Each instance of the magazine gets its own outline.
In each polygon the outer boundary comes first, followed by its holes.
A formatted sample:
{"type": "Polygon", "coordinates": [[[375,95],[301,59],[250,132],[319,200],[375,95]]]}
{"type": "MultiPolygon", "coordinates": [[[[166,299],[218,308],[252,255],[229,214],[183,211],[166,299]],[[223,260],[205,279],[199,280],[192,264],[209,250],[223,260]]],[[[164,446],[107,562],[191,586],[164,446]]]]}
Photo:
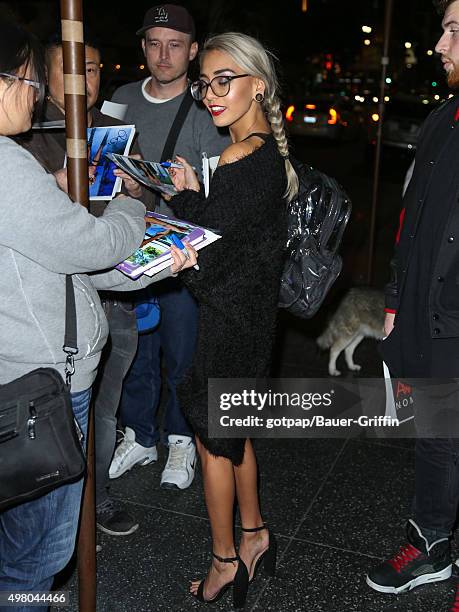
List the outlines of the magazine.
{"type": "Polygon", "coordinates": [[[122,170],[139,182],[164,194],[172,196],[177,193],[167,169],[157,162],[136,159],[131,157],[110,152],[106,154],[108,158],[122,170]]]}
{"type": "Polygon", "coordinates": [[[89,192],[90,200],[109,200],[113,198],[116,193],[120,191],[122,180],[112,173],[116,166],[108,157],[109,153],[121,154],[125,155],[129,152],[135,133],[135,125],[119,125],[117,126],[109,126],[88,128],[87,132],[88,144],[89,192]]]}
{"type": "MultiPolygon", "coordinates": [[[[202,228],[206,231],[203,240],[193,244],[194,249],[197,251],[211,244],[217,240],[221,238],[221,236],[210,230],[206,228],[202,228]]],[[[149,276],[153,276],[160,271],[164,269],[172,264],[172,259],[170,258],[162,262],[145,271],[145,275],[149,276]]],[[[199,260],[198,263],[199,266],[199,260]]]]}
{"type": "Polygon", "coordinates": [[[171,236],[175,235],[180,241],[184,239],[197,249],[216,240],[221,237],[202,227],[157,213],[147,212],[146,217],[147,227],[142,245],[128,258],[115,267],[134,280],[143,274],[152,276],[171,265],[172,259],[170,248],[173,243],[171,236]]]}

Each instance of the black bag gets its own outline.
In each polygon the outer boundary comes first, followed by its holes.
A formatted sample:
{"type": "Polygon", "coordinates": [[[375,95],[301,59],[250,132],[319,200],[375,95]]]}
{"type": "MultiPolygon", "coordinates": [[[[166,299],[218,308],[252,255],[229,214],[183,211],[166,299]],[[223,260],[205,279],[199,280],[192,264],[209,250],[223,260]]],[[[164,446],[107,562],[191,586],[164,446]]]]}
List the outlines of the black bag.
{"type": "Polygon", "coordinates": [[[299,179],[299,193],[288,205],[288,237],[286,249],[286,260],[281,280],[279,306],[302,318],[310,318],[317,312],[332,285],[341,272],[342,260],[338,252],[342,237],[351,213],[351,202],[336,180],[310,167],[290,158],[299,179]]]}
{"type": "Polygon", "coordinates": [[[58,371],[52,368],[39,368],[0,387],[0,511],[36,498],[49,492],[59,486],[79,479],[85,472],[85,457],[82,444],[82,433],[74,417],[70,394],[70,378],[74,371],[73,359],[77,351],[75,306],[72,279],[66,276],[66,321],[64,347],[66,354],[66,381],[64,381],[58,371]]]}

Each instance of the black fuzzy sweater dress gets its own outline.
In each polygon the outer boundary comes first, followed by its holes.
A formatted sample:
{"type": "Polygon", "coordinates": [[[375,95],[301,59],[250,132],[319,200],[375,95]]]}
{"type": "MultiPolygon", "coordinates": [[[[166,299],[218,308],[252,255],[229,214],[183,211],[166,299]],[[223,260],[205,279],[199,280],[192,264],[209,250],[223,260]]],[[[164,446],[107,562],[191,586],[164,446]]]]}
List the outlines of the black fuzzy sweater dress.
{"type": "Polygon", "coordinates": [[[243,461],[245,439],[209,439],[207,426],[208,416],[208,378],[254,378],[268,376],[275,332],[280,279],[283,265],[283,251],[286,241],[286,204],[283,196],[286,186],[285,163],[279,152],[274,138],[270,134],[262,146],[249,155],[235,162],[218,167],[211,182],[209,196],[190,190],[185,190],[173,198],[170,204],[179,218],[204,226],[217,229],[223,238],[199,252],[199,271],[189,270],[179,276],[199,302],[198,342],[192,366],[178,388],[179,400],[185,415],[200,440],[211,454],[228,458],[237,466],[243,461]]]}

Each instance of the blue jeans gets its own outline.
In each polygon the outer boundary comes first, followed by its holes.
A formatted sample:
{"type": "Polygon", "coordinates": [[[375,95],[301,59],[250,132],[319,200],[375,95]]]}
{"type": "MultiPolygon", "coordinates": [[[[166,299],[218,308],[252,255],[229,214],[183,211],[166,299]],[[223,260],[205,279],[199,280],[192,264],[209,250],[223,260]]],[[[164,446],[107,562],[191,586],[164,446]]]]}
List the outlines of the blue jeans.
{"type": "Polygon", "coordinates": [[[152,332],[139,335],[137,353],[130,370],[124,382],[120,406],[120,419],[122,424],[129,427],[135,431],[136,441],[144,447],[152,447],[160,440],[160,433],[156,423],[161,387],[161,348],[165,363],[168,397],[165,412],[164,432],[166,436],[172,434],[194,436],[183,415],[176,396],[176,387],[191,364],[196,344],[197,334],[198,306],[189,292],[174,279],[161,283],[165,290],[156,293],[161,307],[161,320],[157,329],[152,332]]]}
{"type": "MultiPolygon", "coordinates": [[[[17,506],[0,514],[0,591],[50,591],[55,575],[67,565],[74,551],[78,523],[83,482],[82,478],[75,483],[64,485],[37,499],[17,506]]],[[[86,437],[88,411],[91,389],[78,393],[72,394],[72,407],[82,430],[86,437]]],[[[31,610],[29,606],[11,607],[0,606],[0,612],[31,610]]],[[[46,611],[48,606],[33,607],[32,609],[46,611]]]]}
{"type": "Polygon", "coordinates": [[[103,300],[102,304],[109,324],[109,339],[103,350],[97,378],[94,387],[95,453],[96,506],[102,503],[108,498],[109,470],[116,443],[117,414],[122,390],[123,381],[135,356],[137,345],[137,322],[133,305],[128,303],[114,300],[103,300]]]}

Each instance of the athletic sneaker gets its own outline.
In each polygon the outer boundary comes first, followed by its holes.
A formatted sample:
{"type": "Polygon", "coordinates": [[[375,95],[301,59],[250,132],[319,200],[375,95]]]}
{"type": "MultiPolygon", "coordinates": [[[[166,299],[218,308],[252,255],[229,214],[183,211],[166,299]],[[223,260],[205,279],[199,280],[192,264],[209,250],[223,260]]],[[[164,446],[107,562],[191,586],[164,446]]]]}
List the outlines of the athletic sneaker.
{"type": "Polygon", "coordinates": [[[161,484],[161,488],[173,488],[184,489],[190,486],[194,478],[196,459],[196,449],[191,437],[176,435],[168,435],[169,451],[168,460],[162,473],[161,484]]]}
{"type": "Polygon", "coordinates": [[[410,590],[422,584],[440,581],[448,579],[452,573],[452,566],[448,538],[442,538],[430,544],[424,536],[416,523],[410,519],[407,525],[408,544],[401,547],[399,551],[392,559],[385,561],[369,573],[366,578],[367,584],[378,592],[396,594],[410,590]]]}
{"type": "Polygon", "coordinates": [[[107,534],[115,536],[126,536],[132,534],[138,529],[139,525],[129,513],[116,504],[109,498],[96,507],[96,521],[98,529],[107,534]]]}
{"type": "Polygon", "coordinates": [[[109,470],[109,479],[115,479],[119,477],[136,465],[145,466],[157,460],[158,456],[156,446],[148,448],[141,445],[135,441],[135,431],[126,426],[123,439],[116,449],[109,470]]]}

